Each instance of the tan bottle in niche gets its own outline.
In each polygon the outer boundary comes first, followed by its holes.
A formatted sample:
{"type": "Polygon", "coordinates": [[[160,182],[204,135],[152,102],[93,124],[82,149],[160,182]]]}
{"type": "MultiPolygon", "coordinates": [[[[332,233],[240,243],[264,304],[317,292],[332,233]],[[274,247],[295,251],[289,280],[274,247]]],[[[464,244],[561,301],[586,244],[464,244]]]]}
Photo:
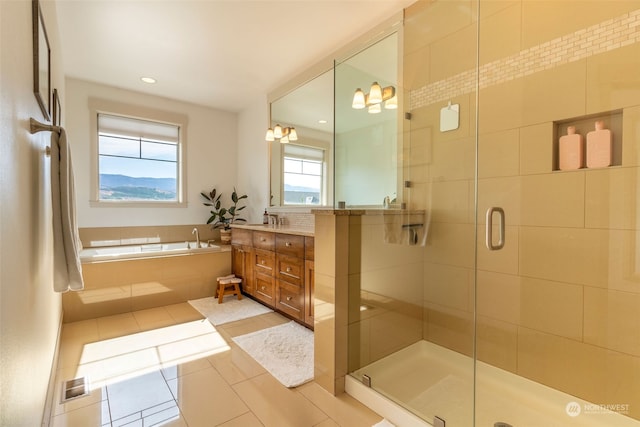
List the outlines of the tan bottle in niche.
{"type": "Polygon", "coordinates": [[[569,126],[567,129],[567,135],[561,136],[559,142],[559,170],[573,170],[581,168],[584,166],[584,143],[582,135],[575,133],[575,126],[569,126]]]}
{"type": "Polygon", "coordinates": [[[586,164],[588,168],[598,168],[610,166],[612,163],[612,135],[610,130],[604,128],[604,121],[596,121],[595,126],[595,130],[590,132],[587,135],[586,148],[586,164]]]}

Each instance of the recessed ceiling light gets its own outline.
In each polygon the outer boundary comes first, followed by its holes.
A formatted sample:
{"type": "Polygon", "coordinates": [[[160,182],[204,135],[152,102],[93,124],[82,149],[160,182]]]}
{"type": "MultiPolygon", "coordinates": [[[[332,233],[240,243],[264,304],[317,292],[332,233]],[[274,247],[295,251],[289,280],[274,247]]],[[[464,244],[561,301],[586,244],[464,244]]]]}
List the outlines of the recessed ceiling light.
{"type": "Polygon", "coordinates": [[[327,120],[321,119],[319,120],[318,121],[319,124],[324,124],[328,123],[327,120]]]}
{"type": "Polygon", "coordinates": [[[156,82],[156,80],[154,78],[148,77],[141,77],[141,80],[146,83],[151,84],[157,83],[156,82]]]}

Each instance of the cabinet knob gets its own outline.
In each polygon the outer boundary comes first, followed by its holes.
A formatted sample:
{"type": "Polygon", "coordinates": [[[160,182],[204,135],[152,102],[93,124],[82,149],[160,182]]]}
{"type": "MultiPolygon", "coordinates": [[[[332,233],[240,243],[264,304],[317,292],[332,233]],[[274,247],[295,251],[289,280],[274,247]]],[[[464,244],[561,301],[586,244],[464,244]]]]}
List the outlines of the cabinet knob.
{"type": "Polygon", "coordinates": [[[292,246],[291,245],[291,243],[289,242],[285,242],[285,246],[288,247],[292,246]]]}
{"type": "Polygon", "coordinates": [[[261,286],[261,290],[265,291],[264,290],[267,288],[265,286],[261,286]]]}
{"type": "Polygon", "coordinates": [[[293,297],[290,296],[286,297],[287,302],[288,301],[291,301],[293,299],[291,298],[293,297]]]}
{"type": "Polygon", "coordinates": [[[262,241],[260,242],[264,242],[267,240],[263,237],[262,236],[260,240],[262,241]]]}
{"type": "Polygon", "coordinates": [[[286,270],[286,272],[291,272],[291,267],[287,267],[286,270]]]}
{"type": "Polygon", "coordinates": [[[261,260],[261,264],[264,265],[265,264],[265,260],[261,260]]]}

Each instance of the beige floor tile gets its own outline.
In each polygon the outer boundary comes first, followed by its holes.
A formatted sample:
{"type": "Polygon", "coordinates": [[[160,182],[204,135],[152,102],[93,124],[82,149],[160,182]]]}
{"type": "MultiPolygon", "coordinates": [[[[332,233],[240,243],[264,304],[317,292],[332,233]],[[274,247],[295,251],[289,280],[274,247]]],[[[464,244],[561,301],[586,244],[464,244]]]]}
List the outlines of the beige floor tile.
{"type": "MultiPolygon", "coordinates": [[[[110,413],[113,421],[120,420],[130,422],[158,412],[167,411],[175,415],[179,414],[176,403],[162,375],[158,370],[150,373],[116,383],[106,386],[109,403],[110,413]]],[[[122,425],[126,424],[122,421],[122,425]]]]}
{"type": "Polygon", "coordinates": [[[207,358],[203,358],[174,366],[168,367],[162,369],[162,373],[164,377],[167,381],[177,378],[205,369],[211,368],[211,364],[207,358]]]}
{"type": "Polygon", "coordinates": [[[200,319],[205,318],[188,303],[180,303],[169,305],[164,307],[175,321],[177,323],[182,323],[200,319]]]}
{"type": "Polygon", "coordinates": [[[94,427],[92,426],[99,427],[105,425],[109,425],[110,421],[107,401],[103,401],[68,412],[52,417],[51,427],[75,427],[79,426],[94,427]]]}
{"type": "Polygon", "coordinates": [[[267,427],[295,427],[314,426],[328,418],[322,411],[294,389],[286,388],[269,374],[264,374],[251,379],[234,385],[233,388],[263,424],[267,427]]]}
{"type": "Polygon", "coordinates": [[[175,324],[176,323],[174,319],[164,307],[153,308],[144,310],[136,311],[132,313],[141,331],[159,328],[175,324]]]}
{"type": "Polygon", "coordinates": [[[208,358],[209,361],[229,384],[234,384],[259,375],[266,372],[263,367],[243,350],[231,342],[231,350],[216,354],[208,358]]]}
{"type": "Polygon", "coordinates": [[[263,427],[263,425],[253,413],[249,412],[222,424],[218,427],[263,427]]]}
{"type": "Polygon", "coordinates": [[[340,425],[338,424],[333,420],[329,418],[329,419],[326,420],[320,423],[315,425],[314,427],[340,427],[340,425]]]}
{"type": "Polygon", "coordinates": [[[141,331],[132,313],[126,313],[118,315],[104,317],[97,319],[99,338],[101,340],[118,337],[135,333],[141,331]]]}
{"type": "Polygon", "coordinates": [[[339,396],[334,396],[314,382],[310,382],[300,387],[297,390],[325,413],[340,426],[359,427],[369,427],[380,421],[382,417],[347,394],[343,394],[339,396]]]}
{"type": "Polygon", "coordinates": [[[245,404],[214,368],[210,368],[167,381],[185,419],[190,427],[208,427],[222,424],[250,411],[245,404]]]}

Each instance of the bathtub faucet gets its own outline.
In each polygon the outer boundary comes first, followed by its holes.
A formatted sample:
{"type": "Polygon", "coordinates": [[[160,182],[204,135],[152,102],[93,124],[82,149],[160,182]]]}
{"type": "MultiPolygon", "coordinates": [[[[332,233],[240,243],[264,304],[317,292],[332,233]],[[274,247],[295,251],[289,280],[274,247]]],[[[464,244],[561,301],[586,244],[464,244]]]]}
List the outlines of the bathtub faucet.
{"type": "Polygon", "coordinates": [[[200,248],[201,247],[200,242],[198,229],[196,228],[195,227],[192,231],[192,234],[195,234],[196,238],[196,248],[200,248]]]}

